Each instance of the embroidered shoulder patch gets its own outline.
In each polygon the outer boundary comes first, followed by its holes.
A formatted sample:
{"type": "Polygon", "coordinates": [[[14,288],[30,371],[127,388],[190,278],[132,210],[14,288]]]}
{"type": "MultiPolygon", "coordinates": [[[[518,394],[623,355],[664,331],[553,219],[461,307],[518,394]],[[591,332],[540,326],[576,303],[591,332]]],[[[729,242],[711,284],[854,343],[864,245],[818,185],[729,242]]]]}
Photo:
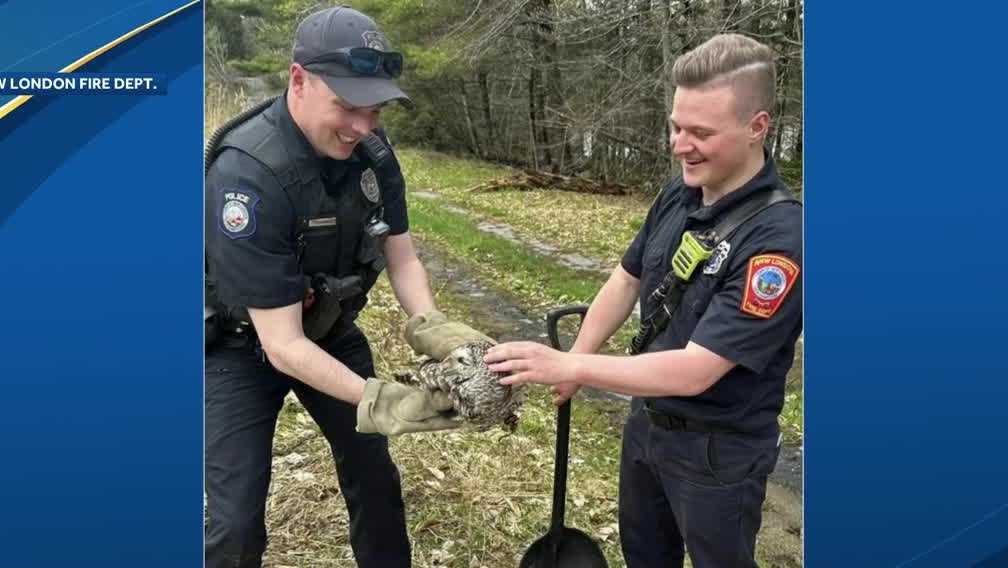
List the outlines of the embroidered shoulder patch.
{"type": "Polygon", "coordinates": [[[225,235],[232,239],[246,238],[254,234],[256,229],[255,214],[255,207],[259,199],[254,193],[244,190],[226,190],[221,192],[220,205],[218,217],[218,226],[225,235]]]}
{"type": "Polygon", "coordinates": [[[783,256],[772,254],[763,254],[750,258],[746,280],[747,284],[740,308],[743,312],[762,318],[767,319],[773,316],[794,284],[800,271],[798,265],[791,260],[783,256]]]}

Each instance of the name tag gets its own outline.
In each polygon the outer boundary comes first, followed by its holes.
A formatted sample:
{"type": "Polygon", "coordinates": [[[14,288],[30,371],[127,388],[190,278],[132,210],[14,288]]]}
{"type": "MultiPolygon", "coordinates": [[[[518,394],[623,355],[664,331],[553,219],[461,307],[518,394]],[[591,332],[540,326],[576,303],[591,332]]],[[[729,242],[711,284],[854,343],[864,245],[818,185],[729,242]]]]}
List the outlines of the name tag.
{"type": "Polygon", "coordinates": [[[336,226],[339,220],[335,217],[325,217],[323,218],[318,218],[309,220],[308,224],[309,228],[336,226]]]}

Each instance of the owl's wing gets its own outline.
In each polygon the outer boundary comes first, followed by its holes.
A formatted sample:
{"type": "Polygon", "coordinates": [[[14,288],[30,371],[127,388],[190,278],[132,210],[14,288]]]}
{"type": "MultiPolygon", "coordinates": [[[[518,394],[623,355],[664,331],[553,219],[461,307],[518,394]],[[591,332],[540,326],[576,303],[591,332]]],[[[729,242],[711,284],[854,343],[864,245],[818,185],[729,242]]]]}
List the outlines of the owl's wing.
{"type": "Polygon", "coordinates": [[[413,370],[405,369],[401,369],[393,371],[392,376],[395,381],[401,383],[408,385],[415,386],[420,384],[419,378],[413,370]]]}

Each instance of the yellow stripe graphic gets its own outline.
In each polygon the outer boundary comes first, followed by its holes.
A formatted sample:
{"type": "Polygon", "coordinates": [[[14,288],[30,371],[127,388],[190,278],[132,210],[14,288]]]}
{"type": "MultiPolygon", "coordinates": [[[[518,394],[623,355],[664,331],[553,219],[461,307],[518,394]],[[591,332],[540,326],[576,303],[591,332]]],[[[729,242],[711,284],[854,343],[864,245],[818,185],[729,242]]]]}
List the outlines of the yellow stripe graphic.
{"type": "MultiPolygon", "coordinates": [[[[153,20],[136,28],[131,31],[87,54],[60,70],[59,72],[64,73],[72,72],[116,46],[147,29],[192,6],[198,4],[201,0],[192,0],[192,1],[153,20]]],[[[32,95],[21,95],[8,102],[0,108],[0,120],[30,99],[32,95]]]]}

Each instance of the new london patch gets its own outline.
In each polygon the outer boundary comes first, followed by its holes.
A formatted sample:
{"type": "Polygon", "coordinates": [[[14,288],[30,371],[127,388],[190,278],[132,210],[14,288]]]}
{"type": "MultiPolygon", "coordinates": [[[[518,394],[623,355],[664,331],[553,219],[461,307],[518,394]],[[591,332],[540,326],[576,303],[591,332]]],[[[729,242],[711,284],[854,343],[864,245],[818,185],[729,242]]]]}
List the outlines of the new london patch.
{"type": "Polygon", "coordinates": [[[794,284],[800,270],[797,264],[783,256],[771,254],[757,255],[750,259],[746,280],[747,284],[740,308],[744,312],[760,318],[768,319],[775,313],[794,284]]]}

